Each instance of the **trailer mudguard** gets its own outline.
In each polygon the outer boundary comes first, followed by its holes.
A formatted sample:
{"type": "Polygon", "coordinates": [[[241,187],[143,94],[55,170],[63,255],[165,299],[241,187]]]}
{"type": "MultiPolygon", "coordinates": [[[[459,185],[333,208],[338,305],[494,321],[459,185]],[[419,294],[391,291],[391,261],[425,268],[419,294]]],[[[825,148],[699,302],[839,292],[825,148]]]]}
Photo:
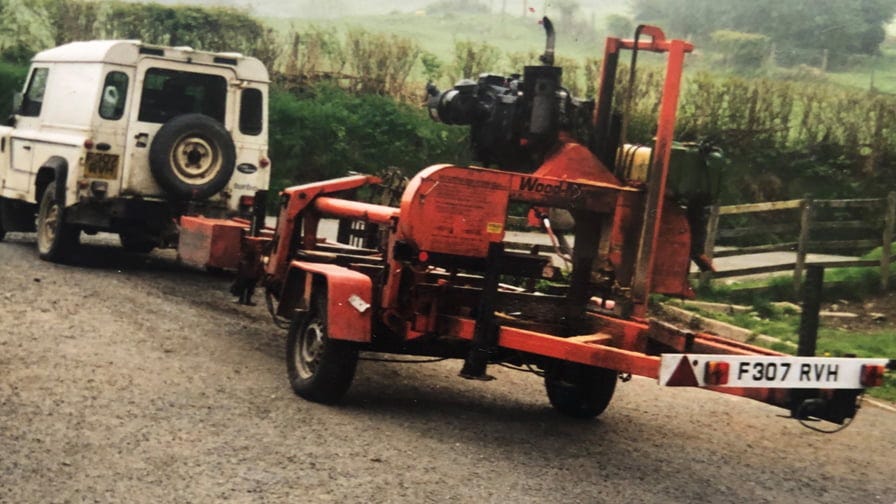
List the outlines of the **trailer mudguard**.
{"type": "Polygon", "coordinates": [[[299,294],[303,299],[303,305],[307,307],[314,292],[317,278],[322,278],[326,284],[327,307],[327,336],[332,339],[366,343],[371,341],[371,321],[372,283],[369,277],[356,271],[337,265],[297,261],[291,261],[289,277],[298,279],[297,286],[300,290],[299,294]]]}

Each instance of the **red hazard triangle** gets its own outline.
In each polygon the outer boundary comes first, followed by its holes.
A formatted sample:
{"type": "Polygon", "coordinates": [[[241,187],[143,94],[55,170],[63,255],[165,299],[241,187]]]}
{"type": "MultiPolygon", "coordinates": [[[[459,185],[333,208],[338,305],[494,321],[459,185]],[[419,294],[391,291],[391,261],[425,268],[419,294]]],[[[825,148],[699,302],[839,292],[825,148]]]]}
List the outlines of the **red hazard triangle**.
{"type": "Polygon", "coordinates": [[[681,360],[665,384],[667,386],[699,386],[696,376],[687,356],[682,356],[681,360]]]}

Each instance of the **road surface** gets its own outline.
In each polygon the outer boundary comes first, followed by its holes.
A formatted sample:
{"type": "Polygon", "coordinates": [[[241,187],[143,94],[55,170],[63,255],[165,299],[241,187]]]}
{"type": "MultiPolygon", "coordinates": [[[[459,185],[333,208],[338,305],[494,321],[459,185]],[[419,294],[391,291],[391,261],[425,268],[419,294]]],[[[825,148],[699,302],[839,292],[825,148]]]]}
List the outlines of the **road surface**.
{"type": "Polygon", "coordinates": [[[286,382],[283,333],[272,324],[262,307],[236,306],[227,292],[228,278],[180,267],[169,252],[135,256],[96,239],[83,248],[72,267],[38,261],[31,234],[10,234],[0,250],[0,502],[419,502],[746,503],[756,502],[895,503],[896,413],[867,406],[848,429],[830,436],[810,432],[768,405],[693,389],[664,389],[644,378],[621,384],[608,410],[596,421],[576,421],[556,414],[549,406],[539,377],[494,367],[495,382],[458,379],[459,361],[413,365],[363,361],[344,404],[333,408],[295,398],[286,382]]]}

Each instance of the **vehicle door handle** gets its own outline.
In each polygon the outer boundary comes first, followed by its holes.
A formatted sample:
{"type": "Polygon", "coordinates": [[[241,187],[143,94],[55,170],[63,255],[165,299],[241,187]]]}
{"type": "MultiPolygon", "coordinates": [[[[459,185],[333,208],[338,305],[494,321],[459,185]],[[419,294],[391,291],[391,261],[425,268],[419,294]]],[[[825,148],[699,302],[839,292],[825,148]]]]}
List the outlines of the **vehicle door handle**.
{"type": "Polygon", "coordinates": [[[147,133],[139,133],[134,137],[136,140],[136,146],[139,147],[144,148],[147,146],[148,142],[149,134],[147,133]]]}
{"type": "Polygon", "coordinates": [[[23,148],[25,150],[31,150],[32,147],[29,145],[24,145],[23,148]]]}

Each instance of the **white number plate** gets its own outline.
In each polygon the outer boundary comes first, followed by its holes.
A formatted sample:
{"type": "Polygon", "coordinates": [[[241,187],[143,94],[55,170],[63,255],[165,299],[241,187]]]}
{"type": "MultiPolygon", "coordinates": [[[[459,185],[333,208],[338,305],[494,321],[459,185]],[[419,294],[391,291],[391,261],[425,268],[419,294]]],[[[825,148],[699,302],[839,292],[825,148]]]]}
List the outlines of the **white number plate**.
{"type": "MultiPolygon", "coordinates": [[[[659,384],[671,386],[715,386],[732,387],[857,389],[864,388],[861,383],[862,365],[887,365],[888,359],[808,357],[776,356],[697,355],[679,354],[662,354],[661,361],[659,384]],[[707,375],[707,371],[714,368],[707,363],[727,363],[727,375],[721,384],[714,385],[712,377],[707,375]]],[[[715,366],[715,370],[719,373],[719,366],[715,366]]]]}

